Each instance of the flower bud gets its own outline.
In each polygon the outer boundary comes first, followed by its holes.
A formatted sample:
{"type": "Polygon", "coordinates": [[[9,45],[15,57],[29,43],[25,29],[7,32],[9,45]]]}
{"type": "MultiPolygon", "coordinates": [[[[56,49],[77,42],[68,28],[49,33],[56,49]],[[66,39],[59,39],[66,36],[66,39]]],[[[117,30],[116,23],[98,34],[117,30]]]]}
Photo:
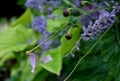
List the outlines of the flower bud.
{"type": "Polygon", "coordinates": [[[63,11],[63,13],[64,17],[68,17],[69,16],[71,12],[70,13],[70,8],[66,9],[63,11]]]}
{"type": "Polygon", "coordinates": [[[28,55],[30,55],[30,51],[26,51],[26,55],[30,56],[28,55]]]}
{"type": "Polygon", "coordinates": [[[72,35],[71,34],[67,34],[65,35],[66,39],[70,40],[72,37],[72,35]]]}

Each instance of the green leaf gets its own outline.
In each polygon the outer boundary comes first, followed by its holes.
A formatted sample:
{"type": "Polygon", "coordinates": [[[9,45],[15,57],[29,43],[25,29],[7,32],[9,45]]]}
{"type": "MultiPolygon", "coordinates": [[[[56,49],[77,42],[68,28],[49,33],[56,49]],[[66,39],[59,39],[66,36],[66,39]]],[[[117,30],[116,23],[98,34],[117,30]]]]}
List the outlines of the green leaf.
{"type": "Polygon", "coordinates": [[[72,34],[72,38],[69,40],[65,38],[65,34],[61,39],[61,50],[60,48],[61,55],[64,55],[70,52],[72,48],[76,45],[76,43],[80,37],[80,28],[76,27],[74,29],[73,27],[70,31],[71,36],[72,34]]]}
{"type": "Polygon", "coordinates": [[[17,52],[22,51],[26,48],[30,46],[33,46],[35,44],[36,40],[34,37],[33,31],[30,29],[26,28],[22,25],[17,25],[16,27],[12,28],[11,27],[6,30],[2,32],[0,32],[0,58],[6,55],[7,54],[11,53],[12,52],[17,52]]]}
{"type": "Polygon", "coordinates": [[[60,72],[62,68],[62,61],[63,55],[68,53],[75,45],[75,43],[80,37],[80,29],[77,27],[73,28],[72,28],[70,33],[72,34],[72,39],[71,40],[67,40],[64,35],[61,39],[62,44],[60,44],[62,45],[57,48],[53,49],[52,49],[48,51],[47,51],[42,55],[41,60],[47,56],[48,55],[50,55],[52,59],[52,60],[46,63],[42,63],[42,60],[41,62],[41,66],[47,70],[58,75],[60,75],[60,72]]]}
{"type": "Polygon", "coordinates": [[[59,54],[60,47],[57,47],[59,48],[48,50],[50,51],[46,51],[41,58],[41,66],[47,70],[58,75],[60,75],[60,73],[62,66],[62,60],[60,52],[59,54]],[[51,58],[51,60],[45,63],[42,62],[42,59],[46,57],[48,54],[51,58]]]}
{"type": "Polygon", "coordinates": [[[21,24],[25,26],[26,26],[26,24],[30,23],[31,19],[31,13],[30,9],[27,9],[18,19],[17,17],[17,21],[16,19],[12,24],[11,22],[11,27],[13,27],[19,24],[21,24]]]}
{"type": "Polygon", "coordinates": [[[52,15],[56,15],[57,13],[58,16],[54,18],[56,19],[47,19],[47,30],[52,33],[53,32],[54,32],[59,29],[61,29],[59,28],[63,26],[62,25],[67,23],[69,18],[70,17],[66,18],[62,15],[62,11],[60,10],[55,10],[52,14],[52,15]]]}

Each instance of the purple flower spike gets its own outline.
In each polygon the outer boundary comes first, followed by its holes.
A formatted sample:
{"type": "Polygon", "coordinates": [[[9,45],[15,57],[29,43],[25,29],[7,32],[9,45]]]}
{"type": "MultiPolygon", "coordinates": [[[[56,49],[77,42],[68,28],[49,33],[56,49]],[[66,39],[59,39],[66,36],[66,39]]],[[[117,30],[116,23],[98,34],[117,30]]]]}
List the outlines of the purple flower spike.
{"type": "Polygon", "coordinates": [[[85,33],[81,34],[81,36],[84,41],[88,41],[89,39],[93,39],[98,36],[104,32],[114,23],[115,15],[112,11],[112,13],[107,12],[109,11],[104,10],[100,10],[99,12],[99,16],[98,19],[97,19],[94,21],[90,21],[88,26],[83,26],[83,32],[85,33]]]}
{"type": "Polygon", "coordinates": [[[37,62],[37,58],[35,54],[31,53],[30,54],[30,64],[32,68],[31,72],[34,73],[35,67],[36,69],[37,62]]]}

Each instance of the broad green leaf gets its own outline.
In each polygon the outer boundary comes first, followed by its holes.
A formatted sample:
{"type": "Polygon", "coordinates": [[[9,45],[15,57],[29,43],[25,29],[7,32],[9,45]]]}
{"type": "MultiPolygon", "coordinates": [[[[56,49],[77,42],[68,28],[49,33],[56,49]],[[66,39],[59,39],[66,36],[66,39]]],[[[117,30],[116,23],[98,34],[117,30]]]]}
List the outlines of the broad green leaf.
{"type": "Polygon", "coordinates": [[[11,22],[11,27],[13,27],[19,24],[21,24],[25,26],[29,23],[30,23],[31,19],[31,13],[30,9],[27,9],[18,19],[17,17],[17,21],[16,19],[12,24],[11,22]]]}
{"type": "Polygon", "coordinates": [[[41,58],[41,63],[40,63],[42,67],[49,71],[58,75],[60,75],[60,73],[62,66],[62,60],[60,52],[59,54],[60,48],[59,46],[58,48],[49,50],[50,51],[46,51],[41,58]],[[51,58],[51,60],[45,63],[42,62],[42,59],[46,57],[48,54],[51,58]]]}
{"type": "Polygon", "coordinates": [[[80,28],[76,27],[74,29],[73,27],[70,31],[71,36],[72,34],[72,38],[70,40],[66,39],[65,34],[61,39],[61,50],[60,48],[61,55],[64,55],[70,52],[72,48],[76,45],[76,43],[80,37],[80,28]]]}
{"type": "Polygon", "coordinates": [[[34,45],[36,41],[36,39],[35,38],[32,30],[24,27],[23,25],[17,25],[16,27],[12,28],[11,27],[6,30],[2,32],[0,32],[0,58],[6,55],[6,54],[10,54],[12,52],[17,52],[22,51],[28,47],[34,45]]]}
{"type": "Polygon", "coordinates": [[[63,55],[67,53],[75,46],[75,42],[80,38],[80,29],[77,27],[73,28],[72,28],[70,33],[72,34],[72,39],[71,40],[67,40],[64,35],[61,40],[62,43],[61,46],[57,47],[59,48],[52,49],[48,51],[45,52],[41,58],[41,60],[47,56],[48,55],[50,55],[52,59],[52,60],[46,63],[42,63],[42,60],[41,62],[41,66],[47,70],[58,75],[60,75],[60,72],[62,68],[62,59],[63,55]]]}

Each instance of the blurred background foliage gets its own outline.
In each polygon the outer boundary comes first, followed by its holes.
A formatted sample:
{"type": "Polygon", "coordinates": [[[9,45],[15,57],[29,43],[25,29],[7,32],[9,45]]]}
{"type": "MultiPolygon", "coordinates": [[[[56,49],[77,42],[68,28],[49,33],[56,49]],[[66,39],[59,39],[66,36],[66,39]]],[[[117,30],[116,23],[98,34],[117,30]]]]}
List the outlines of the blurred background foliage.
{"type": "MultiPolygon", "coordinates": [[[[93,39],[95,40],[84,41],[82,40],[81,39],[79,49],[80,47],[80,51],[73,51],[74,55],[74,56],[68,55],[70,56],[64,57],[64,56],[71,51],[71,50],[74,46],[77,40],[79,39],[80,35],[83,31],[82,32],[81,22],[77,23],[77,25],[71,28],[67,25],[66,24],[70,21],[74,21],[74,18],[78,18],[72,16],[65,18],[63,15],[63,9],[71,7],[71,4],[68,2],[72,2],[72,0],[63,0],[62,4],[60,7],[53,9],[55,10],[51,13],[53,14],[57,14],[61,17],[57,17],[53,20],[51,19],[47,19],[47,31],[53,35],[56,31],[65,26],[66,28],[58,33],[56,35],[52,40],[58,41],[60,43],[55,43],[55,42],[51,45],[51,49],[47,50],[41,55],[40,52],[43,49],[40,47],[33,52],[36,53],[36,54],[39,60],[36,68],[35,73],[31,73],[31,67],[29,63],[29,57],[24,53],[28,50],[30,50],[37,45],[37,40],[42,37],[42,35],[31,28],[29,25],[33,20],[35,16],[36,16],[40,13],[33,9],[27,8],[26,9],[24,5],[26,0],[11,0],[13,1],[8,0],[7,2],[5,1],[1,2],[1,4],[7,4],[5,5],[0,5],[1,10],[0,17],[0,81],[63,81],[72,70],[75,66],[79,59],[80,58],[88,51],[97,40],[98,38],[93,39]],[[52,60],[48,63],[42,63],[41,59],[45,56],[50,54],[52,56],[52,60]],[[69,31],[71,35],[72,33],[72,38],[71,40],[67,40],[64,35],[69,31]]],[[[120,81],[120,27],[120,23],[116,22],[108,32],[103,37],[87,57],[84,58],[79,65],[68,81],[120,81]]],[[[106,0],[96,0],[96,3],[104,2],[106,0]]],[[[107,3],[108,2],[109,4],[109,0],[105,2],[107,3]]],[[[48,7],[50,6],[45,5],[48,7]]]]}

